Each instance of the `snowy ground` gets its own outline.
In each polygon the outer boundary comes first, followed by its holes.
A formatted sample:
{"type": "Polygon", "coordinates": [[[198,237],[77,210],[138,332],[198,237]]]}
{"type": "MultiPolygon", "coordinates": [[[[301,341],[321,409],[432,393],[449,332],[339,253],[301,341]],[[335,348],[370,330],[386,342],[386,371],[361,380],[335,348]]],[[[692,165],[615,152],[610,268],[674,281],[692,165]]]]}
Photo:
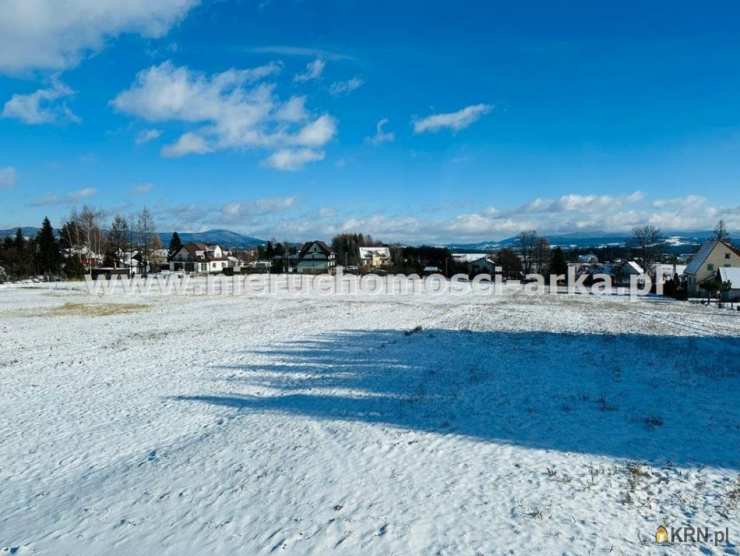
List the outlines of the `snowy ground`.
{"type": "Polygon", "coordinates": [[[0,554],[563,554],[740,554],[740,313],[684,303],[591,296],[347,296],[343,297],[89,296],[76,284],[49,291],[45,285],[6,286],[0,289],[0,554]],[[692,545],[656,546],[653,535],[659,524],[730,529],[730,546],[692,545]]]}

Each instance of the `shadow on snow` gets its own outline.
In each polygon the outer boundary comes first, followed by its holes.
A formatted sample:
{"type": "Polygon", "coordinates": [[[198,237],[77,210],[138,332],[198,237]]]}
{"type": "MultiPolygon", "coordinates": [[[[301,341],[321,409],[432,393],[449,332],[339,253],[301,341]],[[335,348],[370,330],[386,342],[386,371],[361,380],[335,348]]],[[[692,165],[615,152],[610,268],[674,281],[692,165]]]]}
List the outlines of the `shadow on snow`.
{"type": "Polygon", "coordinates": [[[631,335],[591,335],[539,332],[483,332],[433,329],[407,334],[396,330],[344,332],[244,354],[244,364],[216,368],[225,375],[214,378],[237,391],[218,395],[182,396],[177,399],[258,412],[272,411],[324,419],[386,424],[413,430],[462,435],[475,439],[543,449],[611,456],[660,464],[707,465],[740,469],[740,339],[731,337],[694,337],[631,335]],[[262,393],[258,396],[239,393],[240,388],[262,393]]]}

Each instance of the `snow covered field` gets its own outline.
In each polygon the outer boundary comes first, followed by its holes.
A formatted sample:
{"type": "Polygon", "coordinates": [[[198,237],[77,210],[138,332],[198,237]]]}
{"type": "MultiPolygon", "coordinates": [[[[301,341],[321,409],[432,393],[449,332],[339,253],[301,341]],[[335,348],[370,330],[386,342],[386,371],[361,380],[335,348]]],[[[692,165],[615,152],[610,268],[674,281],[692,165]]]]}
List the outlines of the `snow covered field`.
{"type": "Polygon", "coordinates": [[[0,554],[648,554],[740,553],[740,313],[684,303],[594,296],[344,296],[89,296],[80,285],[62,284],[52,291],[42,284],[0,288],[0,554]],[[654,544],[655,529],[660,525],[729,528],[730,546],[679,544],[667,548],[654,544]]]}

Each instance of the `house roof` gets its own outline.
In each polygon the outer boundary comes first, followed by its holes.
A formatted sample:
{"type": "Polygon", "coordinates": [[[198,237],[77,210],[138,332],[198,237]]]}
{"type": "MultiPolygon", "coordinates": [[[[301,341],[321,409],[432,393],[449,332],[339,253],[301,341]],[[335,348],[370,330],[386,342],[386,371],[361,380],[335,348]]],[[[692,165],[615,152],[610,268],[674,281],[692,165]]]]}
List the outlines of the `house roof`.
{"type": "Polygon", "coordinates": [[[631,268],[638,274],[642,274],[645,272],[644,271],[640,265],[634,261],[628,261],[625,266],[629,266],[631,268]]]}
{"type": "Polygon", "coordinates": [[[711,254],[718,244],[722,244],[740,257],[740,251],[727,241],[723,240],[713,239],[714,240],[709,240],[704,243],[688,264],[683,274],[696,274],[703,265],[706,260],[711,254]]]}
{"type": "Polygon", "coordinates": [[[312,245],[317,244],[322,251],[328,256],[332,253],[332,251],[325,242],[318,240],[310,241],[304,243],[298,255],[301,259],[308,251],[312,245]]]}
{"type": "Polygon", "coordinates": [[[488,257],[488,255],[484,253],[452,253],[452,257],[456,262],[465,263],[470,263],[488,257]]]}
{"type": "Polygon", "coordinates": [[[370,255],[374,254],[384,256],[390,256],[390,251],[388,247],[359,247],[359,254],[363,259],[366,255],[370,255]]]}
{"type": "Polygon", "coordinates": [[[200,261],[218,261],[227,260],[223,257],[214,257],[209,255],[209,252],[213,252],[219,245],[209,245],[202,243],[191,242],[183,246],[182,249],[184,249],[188,252],[192,259],[200,261]],[[202,255],[199,255],[198,252],[202,252],[202,255]]]}
{"type": "Polygon", "coordinates": [[[721,282],[730,281],[733,289],[740,289],[740,267],[721,267],[719,270],[721,282]]]}

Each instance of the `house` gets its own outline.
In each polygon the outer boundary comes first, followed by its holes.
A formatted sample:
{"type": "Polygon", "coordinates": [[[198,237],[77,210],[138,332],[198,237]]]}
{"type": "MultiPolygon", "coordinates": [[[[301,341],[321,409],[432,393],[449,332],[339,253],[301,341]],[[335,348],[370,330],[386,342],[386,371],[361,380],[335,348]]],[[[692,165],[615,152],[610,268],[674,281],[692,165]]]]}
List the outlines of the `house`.
{"type": "Polygon", "coordinates": [[[719,268],[735,268],[740,267],[740,251],[726,240],[714,239],[705,242],[689,262],[683,274],[689,296],[695,297],[704,295],[702,284],[708,280],[714,278],[719,268]]]}
{"type": "Polygon", "coordinates": [[[483,257],[470,263],[471,273],[474,274],[487,274],[494,275],[496,272],[496,264],[494,260],[490,257],[483,257]]]}
{"type": "Polygon", "coordinates": [[[170,271],[180,271],[208,273],[218,273],[223,272],[224,268],[228,267],[228,261],[226,253],[219,245],[208,245],[201,243],[188,243],[182,247],[171,256],[170,261],[170,271]]]}
{"type": "Polygon", "coordinates": [[[626,261],[622,266],[622,272],[625,277],[633,276],[641,276],[645,274],[643,269],[637,262],[633,261],[626,261]]]}
{"type": "Polygon", "coordinates": [[[460,264],[465,264],[473,262],[489,256],[485,253],[452,253],[451,256],[454,262],[460,264]]]}
{"type": "Polygon", "coordinates": [[[249,273],[268,273],[271,271],[273,263],[271,260],[256,260],[246,263],[245,267],[249,273]]]}
{"type": "Polygon", "coordinates": [[[657,283],[657,277],[659,273],[662,278],[661,282],[664,283],[669,280],[673,279],[675,275],[681,276],[686,268],[686,265],[680,264],[654,263],[651,268],[650,275],[653,283],[657,283]]]}
{"type": "Polygon", "coordinates": [[[729,281],[730,285],[730,290],[722,292],[722,300],[727,301],[736,302],[740,301],[740,268],[736,267],[721,267],[718,272],[719,278],[723,284],[729,281]]]}
{"type": "Polygon", "coordinates": [[[580,255],[578,257],[578,262],[584,264],[598,264],[599,260],[597,256],[592,253],[588,253],[590,254],[580,255]]]}
{"type": "Polygon", "coordinates": [[[366,271],[370,271],[389,267],[391,263],[391,258],[390,249],[387,247],[359,247],[360,266],[366,271]]]}
{"type": "Polygon", "coordinates": [[[335,253],[322,241],[315,240],[304,243],[298,254],[298,259],[296,269],[298,273],[305,274],[314,274],[331,273],[335,266],[335,253]]]}
{"type": "Polygon", "coordinates": [[[483,273],[492,275],[495,274],[496,263],[490,256],[484,253],[452,253],[452,257],[454,262],[459,265],[465,266],[468,273],[474,275],[483,273]]]}
{"type": "Polygon", "coordinates": [[[63,254],[65,258],[76,256],[78,256],[83,266],[91,268],[102,264],[104,259],[103,255],[95,252],[91,249],[84,245],[82,246],[75,246],[64,250],[63,254]]]}

